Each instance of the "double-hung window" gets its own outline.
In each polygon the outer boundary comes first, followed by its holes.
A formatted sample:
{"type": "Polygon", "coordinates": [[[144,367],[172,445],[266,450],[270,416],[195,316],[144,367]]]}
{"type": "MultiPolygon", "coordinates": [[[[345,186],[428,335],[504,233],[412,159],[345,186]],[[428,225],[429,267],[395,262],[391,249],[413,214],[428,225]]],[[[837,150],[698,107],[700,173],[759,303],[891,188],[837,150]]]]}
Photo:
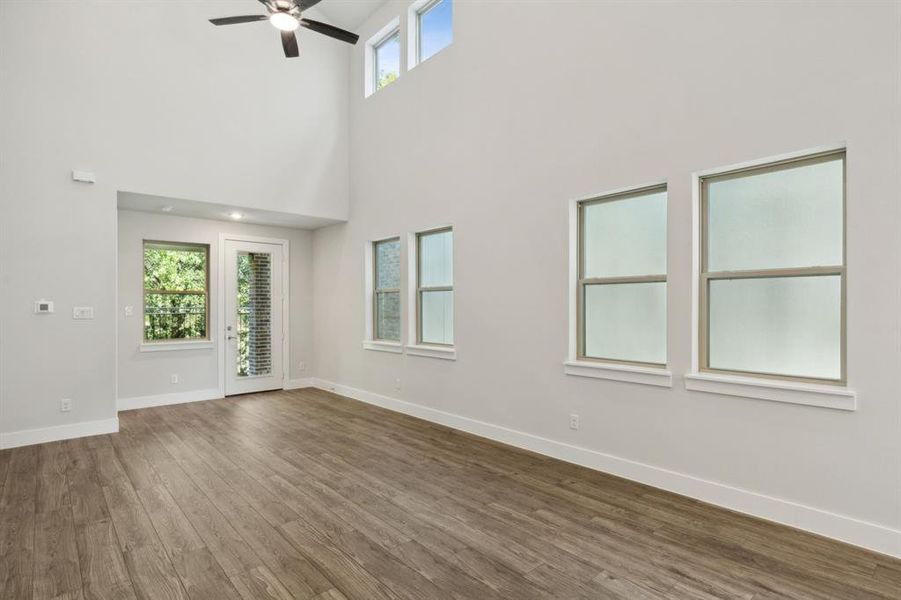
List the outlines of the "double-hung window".
{"type": "Polygon", "coordinates": [[[144,342],[156,342],[178,340],[204,340],[209,338],[209,278],[208,273],[209,247],[204,245],[150,241],[145,241],[143,249],[144,275],[143,313],[144,317],[144,342]]]}
{"type": "Polygon", "coordinates": [[[400,301],[400,238],[393,238],[384,240],[373,242],[373,307],[373,340],[399,342],[401,335],[400,301]]]}
{"type": "Polygon", "coordinates": [[[667,251],[667,192],[665,186],[653,186],[583,201],[578,204],[577,350],[577,360],[617,362],[660,367],[667,363],[667,318],[666,311],[667,251]]]}
{"type": "Polygon", "coordinates": [[[416,343],[426,345],[452,346],[454,342],[454,298],[453,275],[453,232],[451,227],[416,233],[416,343]]]}
{"type": "Polygon", "coordinates": [[[699,370],[827,383],[845,382],[845,152],[839,150],[700,178],[701,220],[699,312],[699,370]]]}

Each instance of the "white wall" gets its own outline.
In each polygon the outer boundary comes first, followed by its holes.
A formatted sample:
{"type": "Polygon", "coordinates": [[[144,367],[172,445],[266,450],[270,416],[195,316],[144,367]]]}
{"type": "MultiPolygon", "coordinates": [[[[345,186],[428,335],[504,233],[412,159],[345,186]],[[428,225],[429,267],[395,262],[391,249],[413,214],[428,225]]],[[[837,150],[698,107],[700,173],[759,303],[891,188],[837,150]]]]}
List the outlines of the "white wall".
{"type": "Polygon", "coordinates": [[[223,339],[217,325],[219,317],[219,233],[282,239],[288,240],[290,248],[290,313],[289,380],[307,377],[315,365],[312,343],[312,232],[300,230],[119,210],[118,226],[118,398],[128,404],[128,399],[175,394],[181,396],[218,389],[220,368],[218,349],[223,339]],[[140,352],[143,335],[143,320],[141,313],[143,286],[143,240],[173,241],[206,244],[210,245],[210,325],[214,348],[152,352],[140,352]],[[135,307],[133,316],[125,316],[125,306],[135,307]],[[170,376],[177,373],[179,382],[172,385],[170,376]],[[307,363],[304,372],[299,369],[299,362],[307,363]]]}
{"type": "Polygon", "coordinates": [[[115,417],[116,192],[122,190],[326,217],[347,217],[347,45],[304,30],[299,32],[302,57],[285,60],[276,30],[265,23],[216,28],[207,18],[263,11],[255,0],[174,2],[159,0],[136,2],[2,0],[0,8],[0,282],[0,445],[11,443],[10,432],[107,420],[115,417]],[[43,297],[56,301],[56,315],[33,316],[33,301],[43,297]],[[69,179],[72,168],[96,171],[97,184],[75,184],[69,179]],[[70,310],[77,305],[94,306],[96,319],[74,323],[70,310]],[[63,396],[74,399],[71,413],[59,413],[58,404],[63,396]]]}
{"type": "MultiPolygon", "coordinates": [[[[587,456],[671,488],[901,555],[901,326],[901,275],[899,187],[901,105],[899,4],[883,2],[566,2],[549,11],[545,2],[455,2],[455,43],[370,98],[363,99],[363,47],[354,50],[351,68],[351,222],[316,231],[314,249],[317,377],[409,403],[407,410],[522,440],[495,425],[532,435],[532,445],[587,456]],[[691,366],[692,172],[843,141],[848,147],[848,379],[859,395],[859,410],[847,412],[685,391],[681,377],[691,366]],[[567,353],[567,201],[573,198],[664,179],[669,180],[669,362],[676,379],[672,389],[565,376],[561,364],[567,353]],[[454,223],[457,362],[363,350],[362,252],[366,240],[444,223],[454,223]],[[570,412],[581,414],[581,431],[567,429],[570,412]]],[[[391,2],[359,31],[364,40],[397,14],[405,20],[406,2],[391,2]]]]}

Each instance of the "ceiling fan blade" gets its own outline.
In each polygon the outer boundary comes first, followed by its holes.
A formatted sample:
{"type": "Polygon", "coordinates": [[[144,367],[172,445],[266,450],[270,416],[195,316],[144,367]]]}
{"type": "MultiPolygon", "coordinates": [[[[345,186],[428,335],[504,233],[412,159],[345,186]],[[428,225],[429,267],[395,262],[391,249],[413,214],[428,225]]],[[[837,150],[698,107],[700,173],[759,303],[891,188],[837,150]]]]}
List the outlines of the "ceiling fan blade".
{"type": "Polygon", "coordinates": [[[318,4],[322,0],[297,0],[297,4],[302,11],[304,11],[318,4]]]}
{"type": "Polygon", "coordinates": [[[301,25],[311,30],[351,44],[356,44],[359,39],[358,35],[331,25],[305,18],[301,18],[301,25]]]}
{"type": "Polygon", "coordinates": [[[210,19],[211,23],[217,26],[252,22],[268,20],[269,17],[264,15],[249,15],[245,16],[239,16],[222,18],[210,19]]]}
{"type": "Polygon", "coordinates": [[[281,31],[281,38],[285,56],[289,58],[299,56],[299,50],[296,37],[293,31],[281,31]]]}

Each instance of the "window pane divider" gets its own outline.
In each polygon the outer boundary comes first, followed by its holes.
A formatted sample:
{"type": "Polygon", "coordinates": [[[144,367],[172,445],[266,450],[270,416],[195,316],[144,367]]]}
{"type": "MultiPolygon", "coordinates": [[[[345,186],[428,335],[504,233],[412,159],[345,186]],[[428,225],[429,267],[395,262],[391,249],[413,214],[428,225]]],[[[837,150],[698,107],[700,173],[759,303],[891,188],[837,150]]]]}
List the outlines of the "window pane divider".
{"type": "Polygon", "coordinates": [[[643,275],[631,276],[609,277],[601,277],[580,279],[580,283],[584,285],[626,284],[635,283],[655,283],[667,281],[667,277],[664,273],[663,275],[643,275]]]}
{"type": "Polygon", "coordinates": [[[840,265],[833,266],[823,266],[769,269],[759,269],[728,271],[722,271],[702,273],[702,278],[708,280],[759,278],[799,277],[806,276],[840,276],[844,275],[845,267],[840,265]]]}
{"type": "Polygon", "coordinates": [[[145,294],[166,295],[205,295],[207,292],[204,290],[176,290],[154,289],[145,289],[145,294]]]}

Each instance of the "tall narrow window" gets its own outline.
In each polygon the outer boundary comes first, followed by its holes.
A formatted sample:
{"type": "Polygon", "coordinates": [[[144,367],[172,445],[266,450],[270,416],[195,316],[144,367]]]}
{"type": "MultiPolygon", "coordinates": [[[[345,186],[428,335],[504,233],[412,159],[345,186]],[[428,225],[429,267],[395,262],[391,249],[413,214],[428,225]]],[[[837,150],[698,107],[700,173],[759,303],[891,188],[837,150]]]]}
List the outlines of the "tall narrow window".
{"type": "Polygon", "coordinates": [[[416,236],[417,284],[417,343],[450,346],[454,343],[453,259],[453,231],[449,228],[418,233],[416,236]]]}
{"type": "Polygon", "coordinates": [[[666,364],[666,294],[667,194],[665,185],[606,196],[581,202],[578,207],[578,358],[582,360],[600,360],[661,366],[666,364]]]}
{"type": "Polygon", "coordinates": [[[408,55],[410,59],[409,64],[412,66],[426,60],[451,44],[453,40],[452,18],[453,14],[453,0],[420,0],[411,5],[409,14],[411,51],[408,55]]]}
{"type": "Polygon", "coordinates": [[[837,383],[845,381],[844,320],[845,261],[844,256],[845,155],[843,151],[810,156],[701,178],[701,247],[699,367],[703,370],[837,383]]]}
{"type": "Polygon", "coordinates": [[[400,309],[400,241],[398,237],[373,243],[373,313],[374,317],[373,338],[378,341],[400,341],[401,330],[400,309]]]}
{"type": "Polygon", "coordinates": [[[399,30],[395,30],[379,42],[373,46],[374,63],[374,70],[372,74],[373,80],[372,89],[376,91],[381,89],[396,80],[400,75],[400,37],[399,30]]]}
{"type": "Polygon", "coordinates": [[[176,243],[145,241],[143,253],[144,265],[144,340],[148,342],[171,340],[195,340],[208,338],[208,246],[176,243]]]}

